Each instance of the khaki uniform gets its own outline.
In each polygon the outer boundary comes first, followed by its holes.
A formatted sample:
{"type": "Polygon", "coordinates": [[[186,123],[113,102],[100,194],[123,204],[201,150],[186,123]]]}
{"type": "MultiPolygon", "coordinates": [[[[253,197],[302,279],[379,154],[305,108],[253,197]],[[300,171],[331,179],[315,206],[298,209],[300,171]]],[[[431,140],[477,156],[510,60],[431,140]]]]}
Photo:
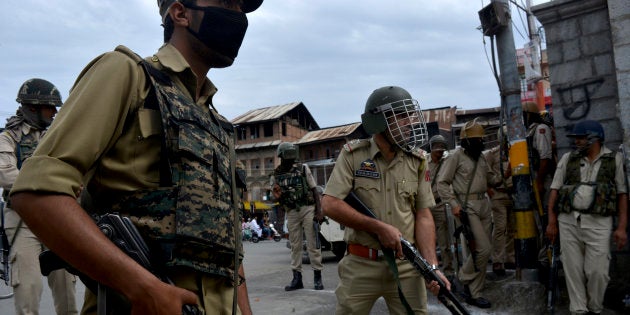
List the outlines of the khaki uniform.
{"type": "MultiPolygon", "coordinates": [[[[391,163],[385,161],[373,139],[354,141],[345,145],[338,158],[324,193],[343,200],[352,190],[373,211],[379,220],[397,227],[406,240],[415,240],[415,214],[417,210],[432,208],[435,204],[431,191],[429,179],[425,177],[426,164],[423,158],[398,151],[391,163]]],[[[368,314],[376,300],[380,297],[384,298],[392,314],[404,314],[405,310],[399,297],[396,282],[381,251],[381,247],[377,239],[367,232],[346,228],[344,238],[348,244],[356,244],[369,248],[373,252],[378,251],[379,255],[376,260],[348,254],[339,262],[339,271],[340,283],[336,290],[337,302],[337,314],[368,314]]],[[[396,259],[400,282],[405,297],[416,314],[427,314],[427,298],[424,280],[408,261],[396,259]]]]}
{"type": "MultiPolygon", "coordinates": [[[[323,270],[321,250],[316,248],[316,237],[313,225],[313,220],[315,212],[315,204],[299,206],[298,208],[284,208],[287,219],[287,223],[289,234],[289,239],[291,246],[291,268],[295,271],[302,272],[303,236],[306,236],[308,254],[310,263],[314,270],[323,270]]],[[[308,165],[302,164],[309,190],[314,189],[317,185],[308,165]]],[[[274,176],[271,176],[271,188],[276,182],[274,176]]]]}
{"type": "MultiPolygon", "coordinates": [[[[552,147],[552,128],[543,123],[535,123],[530,125],[527,131],[527,138],[532,139],[530,145],[529,150],[535,150],[538,159],[548,159],[555,164],[552,147]]],[[[550,173],[545,175],[543,181],[543,185],[545,190],[544,195],[540,196],[543,209],[545,209],[548,202],[549,192],[549,186],[550,186],[553,174],[550,173]]],[[[537,175],[537,169],[533,169],[532,174],[533,178],[535,179],[537,175]]],[[[532,161],[530,161],[530,165],[532,165],[532,161]]]]}
{"type": "MultiPolygon", "coordinates": [[[[42,279],[39,261],[39,254],[46,248],[26,225],[15,211],[8,206],[4,208],[6,234],[11,244],[11,249],[9,258],[11,271],[10,279],[14,292],[14,303],[17,314],[39,314],[40,301],[43,290],[42,279]]],[[[32,128],[25,122],[13,129],[0,133],[0,185],[7,196],[19,172],[18,165],[18,154],[16,149],[20,141],[32,143],[33,146],[37,144],[43,135],[42,131],[32,128]]],[[[54,302],[56,314],[77,314],[75,287],[76,277],[62,269],[52,272],[47,278],[54,302]]],[[[25,153],[20,150],[20,160],[26,158],[25,153]]]]}
{"type": "MultiPolygon", "coordinates": [[[[600,313],[603,308],[604,294],[609,281],[610,246],[613,229],[613,217],[586,213],[574,210],[569,213],[559,212],[558,217],[560,244],[562,255],[563,266],[570,302],[570,309],[572,313],[590,312],[600,313]]],[[[598,172],[602,163],[601,159],[603,155],[613,151],[603,146],[601,152],[591,164],[586,157],[580,159],[580,177],[582,182],[596,181],[598,172]]],[[[552,182],[551,189],[561,190],[567,176],[567,164],[571,153],[566,153],[560,160],[552,182]]],[[[618,194],[628,193],[625,181],[623,167],[623,158],[620,152],[615,154],[615,176],[614,181],[618,194]]],[[[581,206],[582,201],[591,200],[592,196],[583,190],[577,190],[574,206],[581,206]]],[[[609,196],[609,198],[616,198],[616,196],[609,196]]]]}
{"type": "MultiPolygon", "coordinates": [[[[513,203],[512,196],[513,185],[511,177],[503,180],[496,186],[492,188],[492,198],[491,196],[493,223],[492,238],[493,249],[491,257],[493,263],[515,263],[514,241],[513,236],[515,232],[515,223],[512,214],[513,203]]],[[[496,174],[501,174],[509,167],[509,163],[506,151],[503,161],[500,156],[500,147],[496,146],[485,153],[485,157],[489,168],[496,174]],[[501,170],[501,162],[503,164],[501,170]]]]}
{"type": "Polygon", "coordinates": [[[442,262],[442,269],[445,275],[450,276],[454,274],[454,262],[453,255],[450,249],[451,244],[449,240],[454,236],[449,236],[446,208],[446,203],[441,199],[437,190],[437,179],[438,173],[442,168],[447,157],[445,155],[439,162],[433,162],[429,153],[426,158],[428,162],[428,169],[425,175],[426,177],[430,178],[432,192],[437,206],[430,208],[434,219],[438,246],[440,247],[442,262]]]}
{"type": "Polygon", "coordinates": [[[463,284],[468,285],[473,299],[479,298],[485,282],[486,268],[492,250],[491,233],[492,217],[489,200],[486,191],[489,183],[494,183],[498,181],[489,168],[483,155],[479,156],[478,164],[473,175],[475,162],[461,148],[456,150],[445,162],[438,176],[437,182],[439,195],[443,201],[448,203],[454,208],[460,205],[467,211],[471,227],[476,243],[476,255],[474,264],[470,254],[458,274],[458,278],[463,284]],[[470,181],[472,181],[468,196],[466,196],[470,181]]]}
{"type": "MultiPolygon", "coordinates": [[[[33,157],[25,163],[32,167],[23,169],[11,192],[44,190],[49,192],[69,195],[74,197],[78,196],[86,175],[91,175],[88,190],[100,193],[107,192],[116,193],[136,191],[145,188],[157,188],[160,183],[160,153],[162,128],[159,111],[142,107],[150,89],[150,84],[142,66],[122,51],[129,51],[120,45],[120,51],[108,52],[93,60],[82,72],[44,140],[40,144],[33,157]],[[98,130],[98,132],[77,132],[77,131],[98,130]]],[[[203,302],[205,314],[220,314],[231,313],[234,289],[229,278],[200,272],[187,268],[173,268],[167,270],[167,274],[177,286],[186,288],[196,293],[203,302]]],[[[146,59],[151,65],[169,76],[177,88],[193,99],[196,91],[196,77],[182,55],[171,44],[164,44],[153,57],[146,59]]],[[[209,105],[217,89],[206,77],[196,104],[210,115],[229,123],[209,105]]],[[[96,314],[96,298],[90,291],[86,289],[86,296],[82,314],[96,314]]],[[[218,154],[218,158],[228,158],[218,154]]]]}

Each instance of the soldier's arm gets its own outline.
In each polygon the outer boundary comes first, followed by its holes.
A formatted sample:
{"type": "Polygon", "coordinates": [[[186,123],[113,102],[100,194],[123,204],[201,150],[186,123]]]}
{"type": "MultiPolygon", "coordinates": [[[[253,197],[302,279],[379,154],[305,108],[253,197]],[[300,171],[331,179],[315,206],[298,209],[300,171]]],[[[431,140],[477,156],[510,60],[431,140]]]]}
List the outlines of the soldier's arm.
{"type": "Polygon", "coordinates": [[[172,314],[181,313],[183,304],[197,304],[197,298],[195,294],[186,290],[164,283],[125,254],[104,235],[73,197],[67,195],[24,192],[19,192],[11,196],[11,200],[14,208],[29,227],[46,246],[74,267],[91,278],[124,295],[132,304],[132,314],[172,314]]]}
{"type": "MultiPolygon", "coordinates": [[[[252,312],[249,300],[247,286],[246,282],[244,282],[239,285],[237,292],[238,296],[237,297],[238,306],[242,314],[243,315],[251,315],[252,312]]],[[[241,264],[238,271],[239,275],[245,280],[244,266],[241,264]]]]}

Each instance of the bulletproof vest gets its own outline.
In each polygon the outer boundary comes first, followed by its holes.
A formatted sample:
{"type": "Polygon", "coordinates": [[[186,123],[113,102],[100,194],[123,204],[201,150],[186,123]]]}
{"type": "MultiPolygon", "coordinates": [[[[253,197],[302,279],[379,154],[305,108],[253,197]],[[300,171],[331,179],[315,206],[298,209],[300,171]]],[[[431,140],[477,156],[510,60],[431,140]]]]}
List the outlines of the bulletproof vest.
{"type": "MultiPolygon", "coordinates": [[[[32,156],[37,146],[39,141],[39,137],[36,137],[36,132],[33,131],[26,135],[22,134],[22,126],[18,125],[15,129],[4,131],[12,134],[19,133],[20,137],[19,141],[16,144],[15,150],[15,154],[17,161],[17,169],[19,170],[26,159],[32,156]]],[[[3,198],[7,203],[7,207],[10,207],[10,199],[8,196],[10,190],[6,188],[3,192],[3,198]]],[[[11,138],[15,139],[13,136],[11,138]]]]}
{"type": "Polygon", "coordinates": [[[559,212],[569,213],[577,209],[572,208],[571,203],[572,199],[580,185],[589,185],[594,187],[595,197],[589,209],[579,211],[583,213],[596,214],[604,216],[615,214],[617,210],[617,189],[614,181],[616,172],[615,157],[615,152],[605,154],[600,157],[601,163],[595,182],[582,182],[580,172],[580,163],[581,157],[578,153],[574,152],[570,154],[566,169],[565,184],[559,189],[558,200],[559,212]]]}
{"type": "Polygon", "coordinates": [[[312,192],[308,185],[304,171],[304,166],[301,164],[296,164],[288,172],[284,172],[277,168],[274,171],[274,176],[275,182],[282,188],[282,194],[279,203],[289,209],[299,209],[301,206],[314,204],[315,202],[312,192]]]}
{"type": "Polygon", "coordinates": [[[186,266],[202,272],[233,278],[235,273],[235,256],[240,235],[240,224],[236,225],[238,212],[235,201],[234,159],[233,126],[228,122],[197,105],[194,100],[180,91],[167,75],[141,61],[152,84],[150,95],[145,102],[145,109],[151,106],[151,94],[155,97],[161,116],[163,132],[160,175],[161,183],[159,188],[139,190],[115,199],[120,201],[110,206],[111,210],[129,215],[153,251],[159,252],[158,263],[168,266],[186,266]]]}

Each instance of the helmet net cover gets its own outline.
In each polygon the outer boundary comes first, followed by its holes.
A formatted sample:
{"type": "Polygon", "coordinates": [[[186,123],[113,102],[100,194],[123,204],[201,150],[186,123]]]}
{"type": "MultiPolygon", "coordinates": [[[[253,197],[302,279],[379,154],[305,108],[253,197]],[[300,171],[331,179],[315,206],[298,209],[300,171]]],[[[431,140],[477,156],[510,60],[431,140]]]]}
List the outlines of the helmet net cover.
{"type": "Polygon", "coordinates": [[[372,110],[372,114],[382,114],[385,120],[389,132],[395,144],[400,147],[403,151],[412,152],[428,142],[428,133],[424,116],[416,99],[404,99],[397,101],[381,105],[376,107],[372,110]]]}
{"type": "Polygon", "coordinates": [[[297,159],[297,150],[295,146],[291,143],[287,142],[283,142],[278,146],[277,151],[277,156],[284,160],[293,160],[297,159]]]}

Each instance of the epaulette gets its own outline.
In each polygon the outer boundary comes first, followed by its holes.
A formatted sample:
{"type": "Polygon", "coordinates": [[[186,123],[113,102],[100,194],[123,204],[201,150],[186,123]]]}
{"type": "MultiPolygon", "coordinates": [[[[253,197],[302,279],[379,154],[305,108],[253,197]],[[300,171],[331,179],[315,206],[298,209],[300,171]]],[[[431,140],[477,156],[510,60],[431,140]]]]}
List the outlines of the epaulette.
{"type": "Polygon", "coordinates": [[[420,148],[417,148],[408,153],[412,154],[411,155],[421,159],[426,159],[426,158],[429,153],[424,150],[420,148]]]}
{"type": "Polygon", "coordinates": [[[139,55],[127,47],[123,45],[120,45],[115,48],[115,51],[120,52],[126,55],[138,63],[142,62],[143,60],[143,58],[139,55]]]}
{"type": "Polygon", "coordinates": [[[352,152],[363,147],[365,147],[369,146],[370,140],[371,139],[353,139],[355,140],[351,140],[345,144],[344,144],[343,148],[348,152],[352,152]]]}

